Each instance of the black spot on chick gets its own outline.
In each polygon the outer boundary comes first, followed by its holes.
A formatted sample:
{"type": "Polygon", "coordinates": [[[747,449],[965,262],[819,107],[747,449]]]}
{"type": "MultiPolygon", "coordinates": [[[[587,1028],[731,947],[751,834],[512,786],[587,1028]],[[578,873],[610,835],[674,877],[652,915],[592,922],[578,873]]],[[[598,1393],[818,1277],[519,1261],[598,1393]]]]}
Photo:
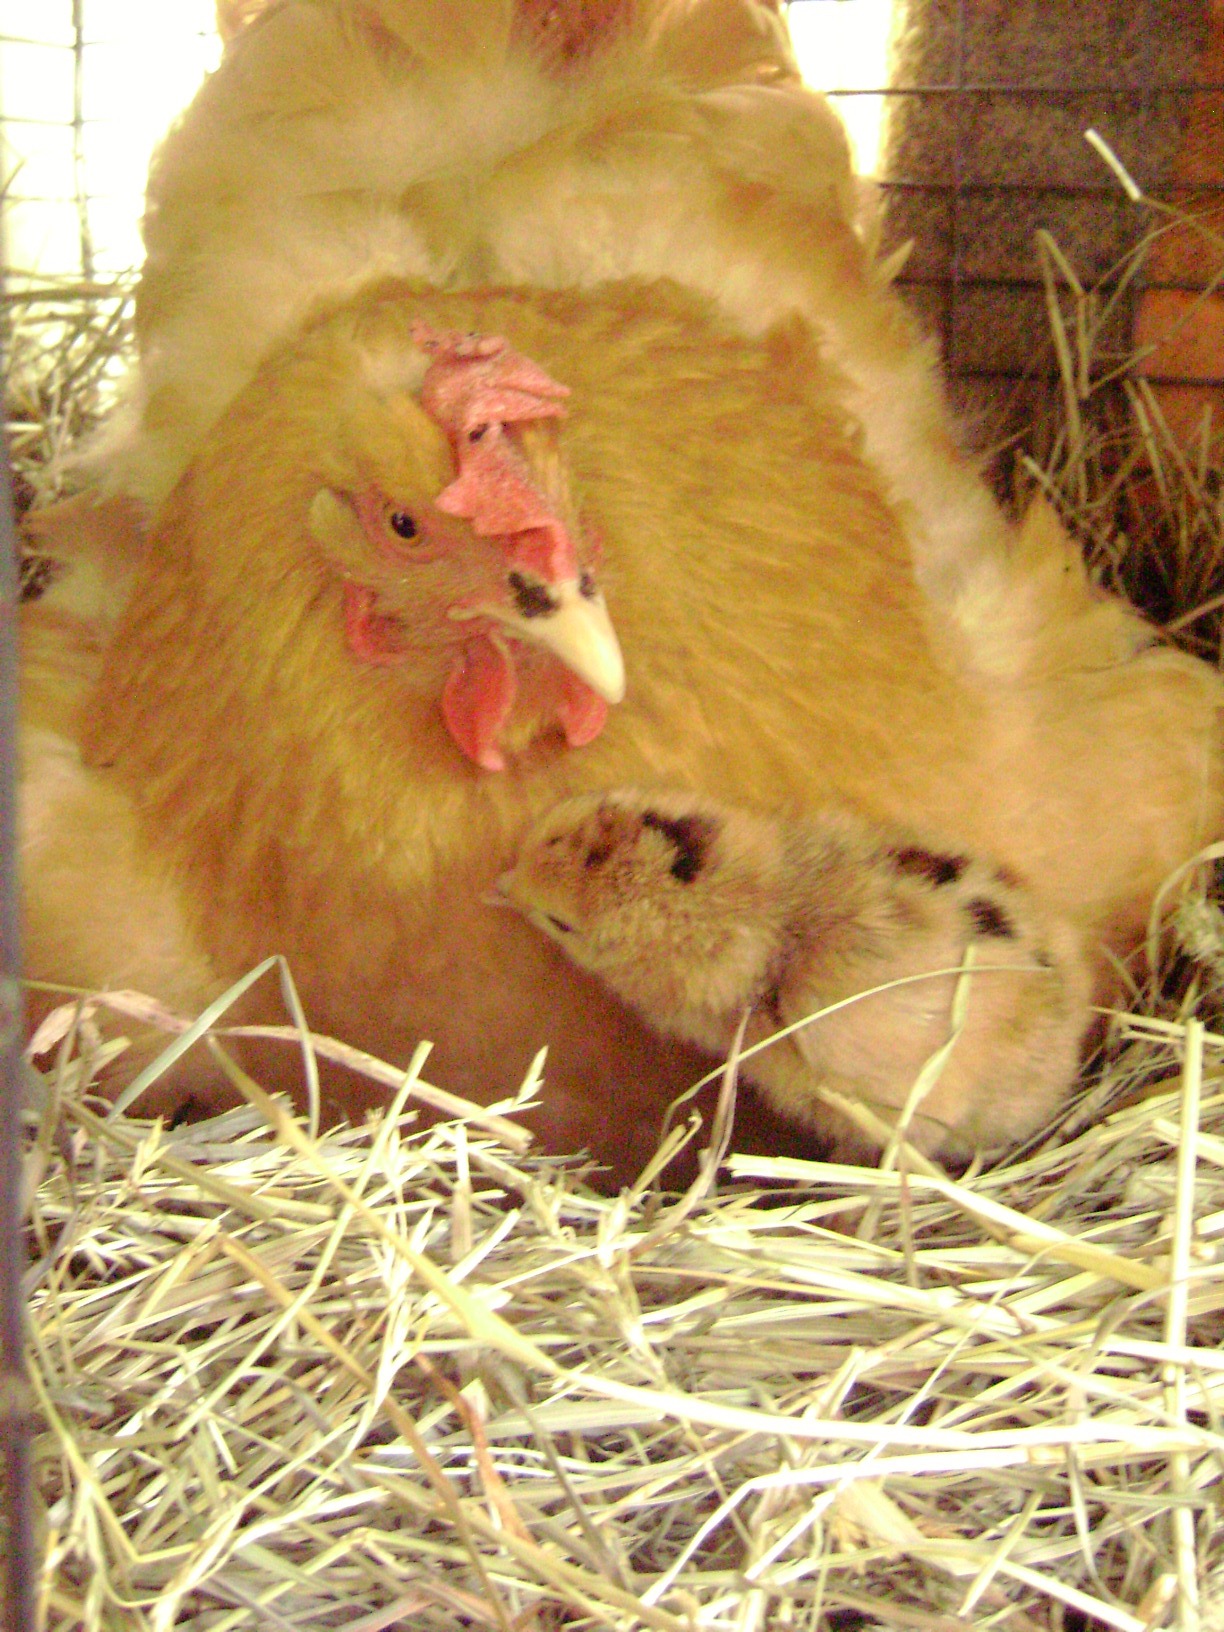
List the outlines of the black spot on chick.
{"type": "Polygon", "coordinates": [[[513,592],[518,613],[526,619],[547,615],[557,610],[558,604],[546,586],[531,580],[518,571],[510,571],[508,581],[513,592]]]}
{"type": "Polygon", "coordinates": [[[619,820],[616,808],[602,805],[593,822],[576,833],[577,847],[583,851],[583,866],[591,871],[601,867],[611,858],[616,848],[618,830],[623,830],[623,823],[619,820]]]}
{"type": "Polygon", "coordinates": [[[892,851],[892,860],[897,869],[903,873],[924,878],[937,886],[942,886],[958,882],[969,864],[967,858],[935,852],[919,846],[908,846],[892,851]]]}
{"type": "Polygon", "coordinates": [[[966,909],[978,933],[984,937],[1009,940],[1017,939],[1017,932],[1011,920],[1001,907],[984,897],[976,897],[967,903],[966,909]]]}
{"type": "Polygon", "coordinates": [[[694,815],[670,819],[657,812],[645,811],[641,819],[643,826],[658,831],[673,844],[677,852],[670,869],[672,876],[682,883],[692,883],[702,870],[709,845],[714,835],[715,826],[709,819],[694,815]]]}

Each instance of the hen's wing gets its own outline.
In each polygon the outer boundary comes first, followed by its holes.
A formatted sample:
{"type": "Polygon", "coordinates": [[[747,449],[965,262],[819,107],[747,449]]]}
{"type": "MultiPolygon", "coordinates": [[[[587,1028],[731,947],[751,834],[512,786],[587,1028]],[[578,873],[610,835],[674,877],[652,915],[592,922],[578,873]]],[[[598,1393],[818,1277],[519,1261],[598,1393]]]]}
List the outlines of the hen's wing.
{"type": "MultiPolygon", "coordinates": [[[[194,1013],[222,989],[208,958],[191,937],[170,872],[143,835],[132,793],[107,771],[83,764],[81,728],[99,672],[102,650],[125,596],[140,544],[132,513],[80,500],[29,519],[25,531],[60,564],[50,591],[22,610],[19,832],[23,895],[23,959],[34,1019],[65,998],[66,994],[40,990],[38,982],[85,991],[130,988],[155,995],[179,1012],[194,1013]]],[[[184,1097],[181,1079],[167,1080],[162,1101],[146,1102],[146,1108],[173,1107],[184,1097]]],[[[216,1084],[215,1073],[197,1059],[190,1066],[192,1091],[216,1084]]],[[[135,1057],[144,1060],[160,1045],[155,1035],[138,1038],[135,1057]]]]}

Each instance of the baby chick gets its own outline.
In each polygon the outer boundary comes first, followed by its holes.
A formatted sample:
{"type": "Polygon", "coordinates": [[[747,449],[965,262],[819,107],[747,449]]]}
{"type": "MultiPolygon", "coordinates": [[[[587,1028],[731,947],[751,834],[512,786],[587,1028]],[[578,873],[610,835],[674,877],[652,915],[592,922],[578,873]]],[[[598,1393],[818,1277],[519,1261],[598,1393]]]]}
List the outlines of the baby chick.
{"type": "Polygon", "coordinates": [[[1026,887],[982,857],[935,845],[837,804],[793,821],[750,813],[688,794],[627,788],[567,799],[530,829],[515,866],[498,880],[502,896],[660,1030],[725,1054],[745,1008],[751,1008],[746,1047],[800,1020],[810,1022],[744,1061],[744,1072],[783,1114],[818,1131],[836,1157],[860,1160],[876,1154],[905,1110],[926,1063],[954,1037],[942,1066],[911,1111],[905,1135],[924,1152],[957,1161],[1026,1137],[1054,1113],[1073,1082],[1089,1017],[1087,964],[1074,928],[1042,907],[1026,887]]]}

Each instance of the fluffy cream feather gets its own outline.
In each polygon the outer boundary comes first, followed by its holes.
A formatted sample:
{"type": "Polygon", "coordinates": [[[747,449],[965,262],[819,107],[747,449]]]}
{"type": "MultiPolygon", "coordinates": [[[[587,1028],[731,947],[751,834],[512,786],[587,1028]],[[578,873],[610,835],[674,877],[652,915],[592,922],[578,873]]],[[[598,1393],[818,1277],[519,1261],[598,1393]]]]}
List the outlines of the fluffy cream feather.
{"type": "MultiPolygon", "coordinates": [[[[162,148],[150,178],[146,265],[136,306],[140,356],[129,406],[103,453],[109,481],[152,504],[162,501],[215,420],[277,337],[290,332],[320,295],[335,296],[380,273],[415,276],[449,289],[507,282],[535,287],[594,287],[610,279],[670,277],[711,298],[736,330],[757,336],[784,315],[802,314],[843,376],[842,399],[863,426],[866,452],[897,504],[922,581],[970,659],[990,665],[990,608],[1002,594],[998,556],[1007,547],[1004,522],[959,451],[929,352],[876,266],[858,220],[858,200],[843,129],[825,101],[800,86],[783,21],[764,0],[634,0],[602,8],[614,21],[573,64],[542,48],[533,7],[491,0],[278,0],[242,33],[162,148]]],[[[562,21],[586,8],[564,0],[546,10],[562,21]]]]}

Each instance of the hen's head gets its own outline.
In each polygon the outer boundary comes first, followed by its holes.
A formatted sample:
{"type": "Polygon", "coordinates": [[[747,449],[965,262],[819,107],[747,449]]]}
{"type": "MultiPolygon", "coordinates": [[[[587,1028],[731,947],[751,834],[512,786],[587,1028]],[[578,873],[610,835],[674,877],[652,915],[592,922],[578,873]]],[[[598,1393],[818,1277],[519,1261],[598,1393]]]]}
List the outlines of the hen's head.
{"type": "Polygon", "coordinates": [[[575,518],[556,432],[567,390],[498,337],[432,327],[405,293],[385,290],[307,327],[295,345],[263,371],[269,452],[296,463],[288,484],[301,511],[302,543],[340,592],[337,634],[353,664],[401,668],[412,691],[436,685],[442,721],[457,747],[477,765],[492,772],[545,731],[560,729],[570,747],[592,741],[625,688],[621,652],[595,578],[596,549],[575,518]]]}

